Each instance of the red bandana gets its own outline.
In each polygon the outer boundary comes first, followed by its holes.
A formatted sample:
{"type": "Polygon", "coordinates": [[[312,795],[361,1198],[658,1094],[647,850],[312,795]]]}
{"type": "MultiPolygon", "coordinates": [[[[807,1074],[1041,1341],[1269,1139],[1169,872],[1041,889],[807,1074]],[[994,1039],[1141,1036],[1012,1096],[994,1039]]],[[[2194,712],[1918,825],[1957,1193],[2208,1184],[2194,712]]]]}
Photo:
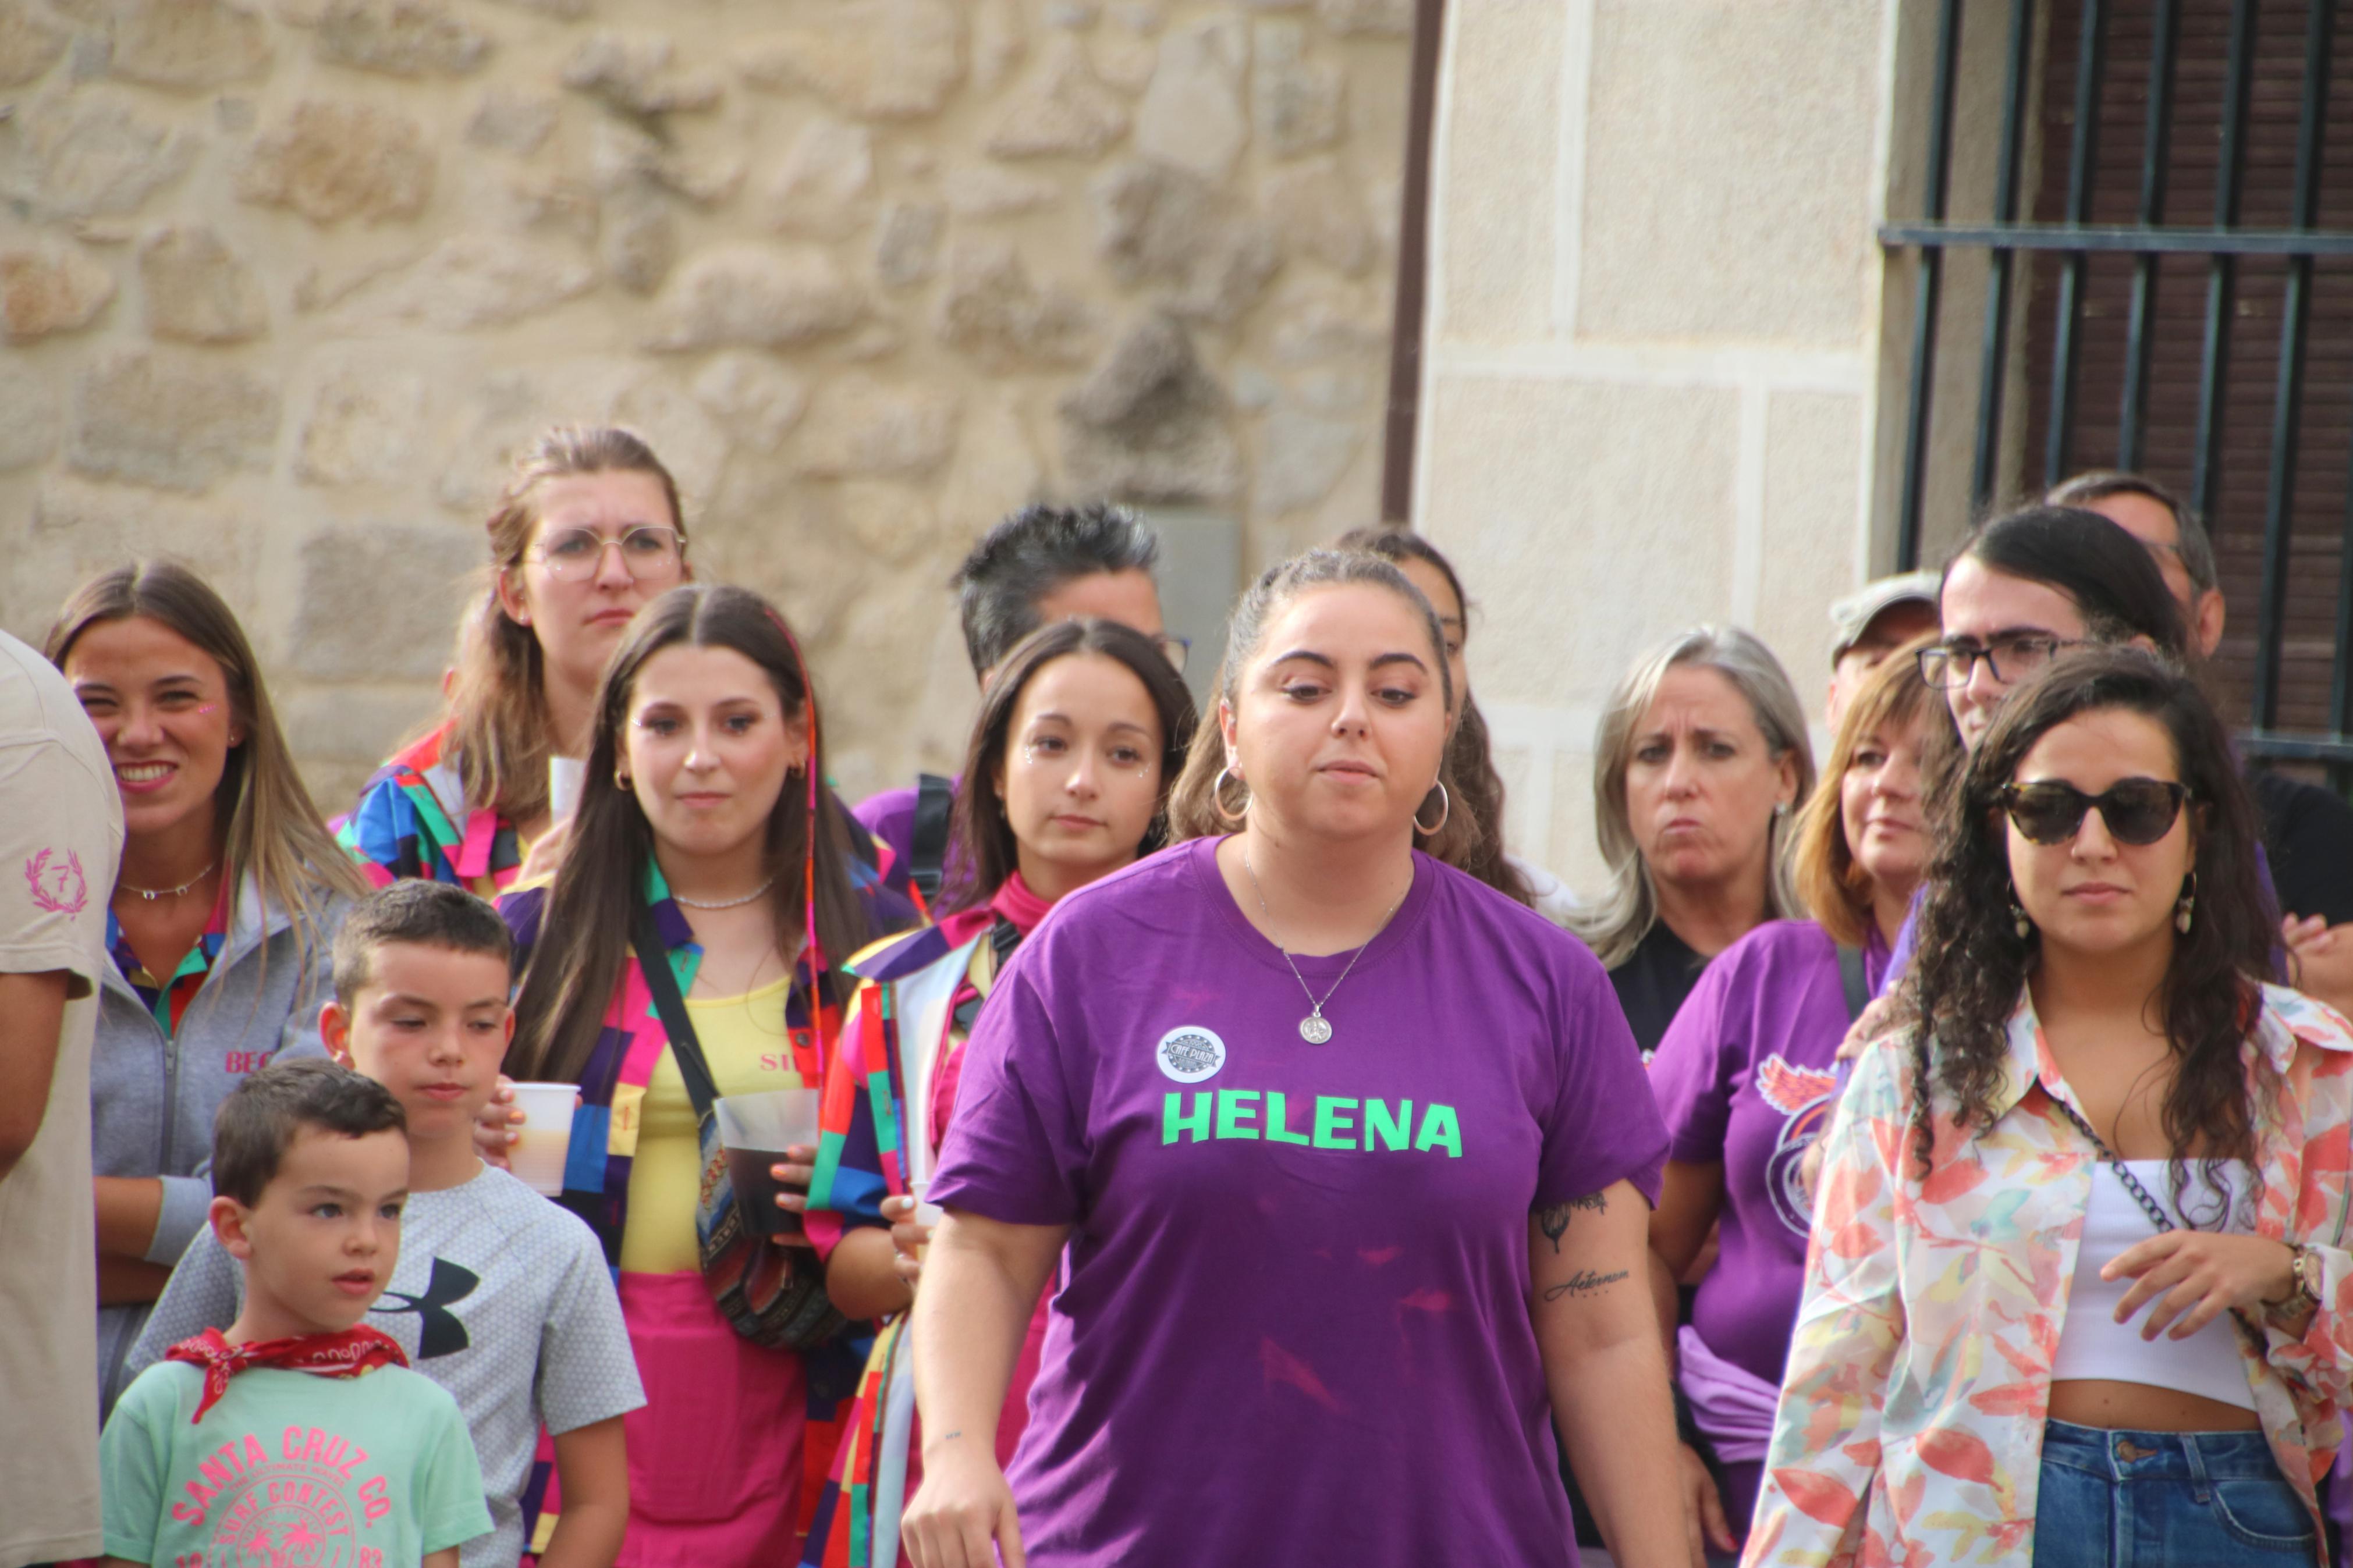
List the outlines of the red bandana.
{"type": "Polygon", "coordinates": [[[231,1376],[258,1366],[298,1371],[323,1376],[350,1378],[385,1365],[407,1367],[407,1358],[398,1343],[382,1331],[362,1324],[338,1333],[309,1335],[233,1345],[215,1328],[171,1347],[165,1359],[199,1365],[205,1370],[205,1388],[193,1419],[196,1423],[227,1391],[231,1376]]]}

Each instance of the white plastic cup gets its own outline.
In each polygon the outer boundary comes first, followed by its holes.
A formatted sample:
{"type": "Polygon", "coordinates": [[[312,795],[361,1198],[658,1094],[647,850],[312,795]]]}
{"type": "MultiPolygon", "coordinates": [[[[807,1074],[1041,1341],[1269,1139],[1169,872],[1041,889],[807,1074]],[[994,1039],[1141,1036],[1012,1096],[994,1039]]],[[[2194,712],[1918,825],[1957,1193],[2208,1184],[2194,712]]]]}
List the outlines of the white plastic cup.
{"type": "Polygon", "coordinates": [[[508,1152],[511,1173],[542,1194],[553,1196],[564,1191],[564,1179],[575,1107],[577,1100],[577,1086],[568,1083],[519,1082],[512,1085],[515,1107],[524,1112],[525,1120],[508,1152]]]}
{"type": "Polygon", "coordinates": [[[797,1234],[801,1228],[801,1215],[778,1207],[776,1199],[785,1189],[768,1174],[770,1167],[783,1160],[786,1149],[797,1145],[815,1147],[820,1136],[821,1090],[798,1089],[719,1097],[712,1105],[737,1202],[748,1218],[755,1215],[768,1234],[797,1234]]]}
{"type": "Polygon", "coordinates": [[[586,760],[551,754],[548,760],[548,794],[551,822],[562,822],[574,815],[581,796],[585,779],[586,760]]]}
{"type": "Polygon", "coordinates": [[[926,1195],[930,1184],[928,1180],[911,1183],[911,1189],[915,1200],[914,1218],[917,1223],[935,1230],[944,1222],[944,1215],[943,1207],[926,1201],[926,1195]]]}

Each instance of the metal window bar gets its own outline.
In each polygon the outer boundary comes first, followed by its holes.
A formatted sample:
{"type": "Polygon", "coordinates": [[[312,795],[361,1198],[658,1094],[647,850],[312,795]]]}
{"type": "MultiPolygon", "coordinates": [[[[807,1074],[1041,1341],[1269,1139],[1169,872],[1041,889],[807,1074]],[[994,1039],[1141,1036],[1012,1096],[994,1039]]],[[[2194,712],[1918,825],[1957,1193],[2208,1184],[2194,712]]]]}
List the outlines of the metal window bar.
{"type": "Polygon", "coordinates": [[[2313,264],[2316,258],[2353,258],[2353,232],[2316,229],[2333,39],[2334,0],[2311,0],[2307,11],[2290,223],[2284,228],[2241,226],[2248,111],[2253,88],[2258,0],[2232,0],[2225,63],[2211,226],[2167,225],[2163,206],[2171,148],[2180,21],[2178,0],[2154,0],[2137,222],[2092,224],[2097,113],[2114,8],[2104,0],[2082,0],[2063,223],[2017,221],[2021,126],[2031,82],[2035,0],[2011,0],[1991,222],[1947,221],[1962,16],[1960,0],[1940,0],[1936,15],[1922,219],[1886,221],[1878,231],[1884,250],[1916,252],[1903,475],[1894,529],[1898,569],[1920,563],[1944,254],[1958,248],[1986,251],[1990,266],[1971,477],[1971,510],[1982,513],[2000,490],[2000,428],[2014,258],[2019,251],[2060,253],[2049,422],[2041,468],[2047,485],[2065,477],[2080,398],[2081,315],[2087,258],[2099,253],[2131,255],[2134,267],[2118,405],[2118,468],[2141,464],[2159,261],[2167,255],[2205,260],[2207,269],[2189,500],[2202,515],[2212,515],[2227,405],[2230,325],[2237,306],[2237,262],[2243,258],[2284,258],[2287,268],[2264,511],[2252,724],[2242,739],[2251,756],[2326,763],[2338,789],[2353,786],[2353,478],[2348,478],[2327,734],[2277,729],[2313,264]]]}

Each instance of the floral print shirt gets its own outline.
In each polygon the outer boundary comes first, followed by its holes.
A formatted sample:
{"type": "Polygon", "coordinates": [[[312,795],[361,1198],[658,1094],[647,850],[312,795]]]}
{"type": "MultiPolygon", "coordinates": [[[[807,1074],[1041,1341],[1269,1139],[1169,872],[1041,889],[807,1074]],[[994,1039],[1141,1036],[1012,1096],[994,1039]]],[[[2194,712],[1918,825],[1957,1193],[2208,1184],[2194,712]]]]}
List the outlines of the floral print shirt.
{"type": "MultiPolygon", "coordinates": [[[[2082,1107],[2062,1078],[2027,1000],[2011,1020],[2006,1080],[1983,1134],[1957,1128],[1941,1095],[1934,1112],[1931,1170],[1921,1177],[1910,1122],[1914,1072],[1907,1032],[1883,1035],[1863,1052],[1830,1131],[1810,1244],[1805,1287],[1745,1562],[1748,1568],[1864,1568],[2022,1562],[2030,1555],[2051,1376],[2097,1154],[2053,1101],[2082,1107]]],[[[2322,1301],[2299,1338],[2261,1313],[2262,1343],[2240,1335],[2256,1414],[2282,1471],[2308,1503],[2342,1436],[2338,1410],[2353,1383],[2353,1256],[2346,1250],[2353,1113],[2353,1026],[2320,1002],[2269,984],[2245,1051],[2255,1108],[2256,1234],[2308,1246],[2320,1268],[2322,1301]]]]}

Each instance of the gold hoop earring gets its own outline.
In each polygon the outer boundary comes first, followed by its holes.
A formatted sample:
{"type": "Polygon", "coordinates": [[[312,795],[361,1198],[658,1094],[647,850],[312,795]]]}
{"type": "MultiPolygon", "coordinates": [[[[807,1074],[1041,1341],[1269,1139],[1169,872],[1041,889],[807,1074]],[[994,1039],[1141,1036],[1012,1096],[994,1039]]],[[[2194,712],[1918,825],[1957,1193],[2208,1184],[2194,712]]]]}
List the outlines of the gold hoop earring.
{"type": "Polygon", "coordinates": [[[1234,776],[1232,764],[1229,763],[1213,780],[1211,791],[1211,807],[1221,820],[1230,823],[1246,822],[1249,805],[1248,787],[1245,780],[1245,800],[1240,810],[1229,812],[1224,803],[1224,788],[1229,778],[1234,776]]]}
{"type": "Polygon", "coordinates": [[[1418,809],[1412,822],[1417,832],[1425,837],[1434,837],[1444,829],[1451,819],[1451,798],[1441,780],[1435,783],[1433,786],[1441,798],[1441,814],[1440,822],[1435,826],[1424,826],[1420,821],[1418,809]]]}
{"type": "Polygon", "coordinates": [[[614,776],[614,782],[617,788],[623,793],[629,793],[632,788],[632,783],[628,775],[617,768],[614,776]]]}

